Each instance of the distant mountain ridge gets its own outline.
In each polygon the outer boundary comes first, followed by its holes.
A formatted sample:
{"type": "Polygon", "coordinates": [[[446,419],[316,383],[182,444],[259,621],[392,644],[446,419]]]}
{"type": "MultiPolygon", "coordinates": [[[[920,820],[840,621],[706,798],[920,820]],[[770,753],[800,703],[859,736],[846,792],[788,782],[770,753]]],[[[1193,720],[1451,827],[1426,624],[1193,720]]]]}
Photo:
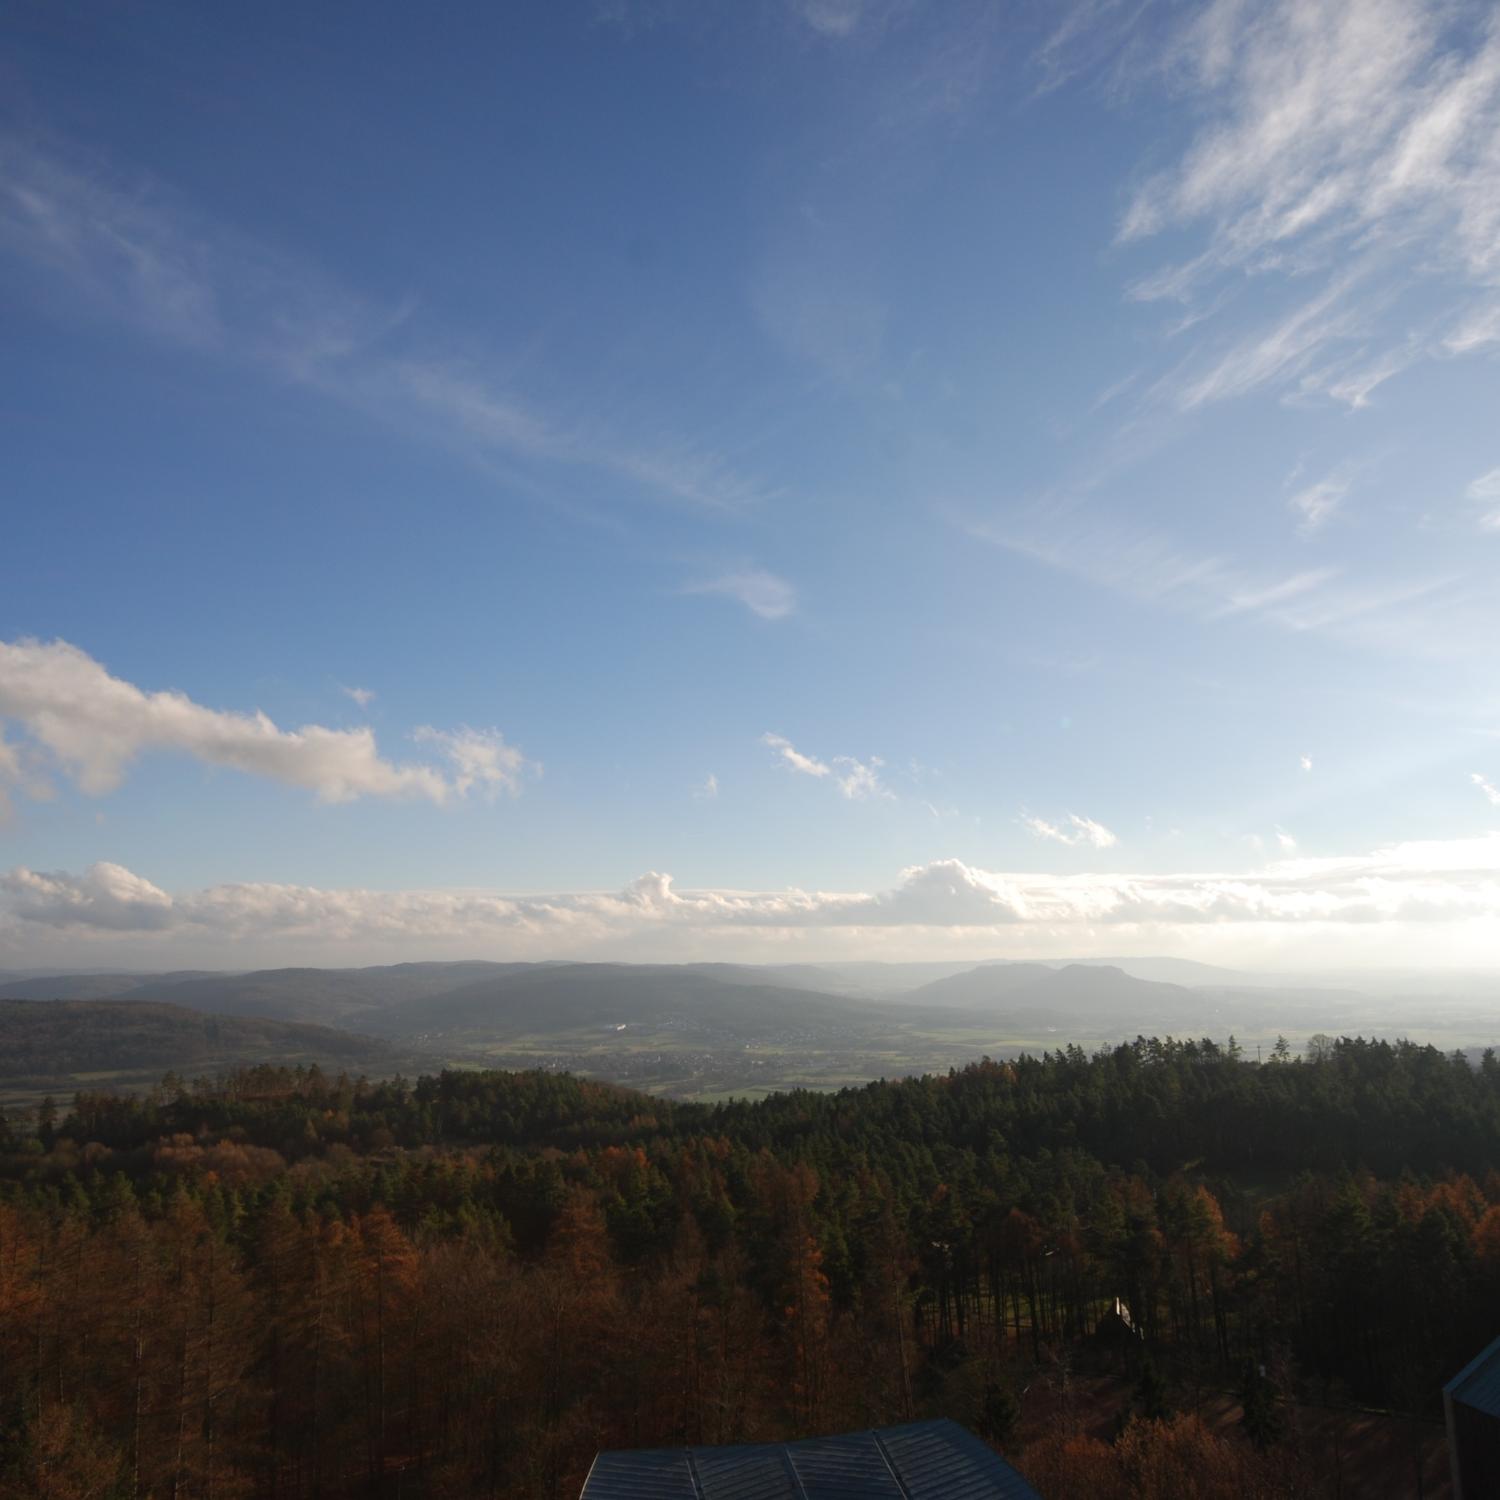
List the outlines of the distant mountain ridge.
{"type": "MultiPolygon", "coordinates": [[[[1107,967],[1135,979],[1199,988],[1277,987],[1299,981],[1254,975],[1175,958],[1048,960],[991,959],[978,962],[947,961],[901,962],[865,961],[762,965],[710,962],[682,964],[582,964],[568,960],[517,962],[475,960],[437,961],[343,968],[303,966],[244,971],[185,970],[162,972],[37,970],[0,972],[0,999],[51,999],[158,998],[205,1009],[279,1016],[289,1004],[329,1019],[435,996],[467,984],[532,971],[600,968],[656,974],[689,973],[731,984],[774,987],[861,999],[913,1000],[916,1004],[936,1003],[941,981],[954,980],[956,995],[969,986],[983,990],[979,976],[1000,973],[1041,978],[1044,971],[1107,967]]],[[[997,979],[995,987],[1013,987],[1016,979],[997,979]]]]}
{"type": "Polygon", "coordinates": [[[1037,964],[986,966],[928,984],[907,997],[913,1002],[1002,1011],[1065,1011],[1069,1013],[1128,1018],[1131,1014],[1155,1016],[1191,1012],[1195,1007],[1194,992],[1183,986],[1135,978],[1116,967],[1097,965],[1069,965],[1059,970],[1037,964]]]}
{"type": "Polygon", "coordinates": [[[861,985],[871,966],[586,963],[457,961],[341,969],[298,967],[230,974],[195,972],[146,976],[115,974],[53,976],[0,987],[0,998],[160,1003],[216,1015],[324,1025],[391,1038],[480,1035],[498,1040],[601,1028],[662,1028],[716,1039],[845,1035],[859,1027],[874,1033],[903,1023],[938,1022],[946,1011],[956,1024],[1020,1013],[1045,1023],[1050,1014],[1095,1014],[1132,1023],[1193,1012],[1193,991],[1138,978],[1110,966],[995,963],[953,970],[947,965],[896,965],[902,979],[938,970],[940,976],[911,988],[861,985]]]}
{"type": "Polygon", "coordinates": [[[189,971],[148,975],[85,973],[22,979],[0,986],[0,998],[166,1004],[212,1015],[330,1027],[457,1057],[519,1045],[561,1056],[581,1048],[611,1053],[639,1045],[720,1050],[765,1044],[789,1055],[799,1048],[906,1055],[896,1043],[901,1031],[924,1047],[934,1030],[948,1030],[976,1046],[1004,1047],[1012,1037],[1043,1041],[1055,1033],[1117,1039],[1151,1031],[1224,1036],[1234,1029],[1272,1038],[1302,1011],[1318,1010],[1317,1028],[1331,1029],[1369,1012],[1356,993],[1240,985],[1241,975],[1184,959],[1065,963],[995,959],[979,964],[633,964],[629,963],[438,961],[337,969],[301,966],[236,973],[189,971]],[[1181,973],[1201,981],[1190,986],[1130,972],[1127,964],[1152,974],[1181,973]]]}
{"type": "MultiPolygon", "coordinates": [[[[1412,1012],[1349,990],[1239,985],[1234,971],[1156,961],[1141,967],[1217,981],[1183,986],[1096,961],[1073,964],[1020,960],[968,964],[682,964],[438,961],[346,969],[291,967],[242,973],[88,974],[33,976],[0,988],[36,998],[0,999],[13,1030],[0,1029],[0,1102],[65,1092],[65,1074],[78,1086],[140,1088],[169,1068],[198,1073],[251,1062],[308,1061],[375,1074],[495,1065],[567,1070],[688,1097],[726,1097],[790,1087],[824,1088],[957,1066],[985,1054],[997,1057],[1075,1044],[1091,1048],[1150,1034],[1238,1040],[1253,1058],[1284,1034],[1410,1034],[1412,1012]]],[[[1497,1040],[1493,1008],[1486,1005],[1439,1015],[1427,1029],[1447,1047],[1484,1047],[1497,1040]]]]}
{"type": "Polygon", "coordinates": [[[51,1000],[86,1000],[124,997],[151,984],[175,984],[212,976],[216,971],[184,970],[155,974],[120,972],[94,972],[16,976],[0,981],[0,999],[51,1000]]]}

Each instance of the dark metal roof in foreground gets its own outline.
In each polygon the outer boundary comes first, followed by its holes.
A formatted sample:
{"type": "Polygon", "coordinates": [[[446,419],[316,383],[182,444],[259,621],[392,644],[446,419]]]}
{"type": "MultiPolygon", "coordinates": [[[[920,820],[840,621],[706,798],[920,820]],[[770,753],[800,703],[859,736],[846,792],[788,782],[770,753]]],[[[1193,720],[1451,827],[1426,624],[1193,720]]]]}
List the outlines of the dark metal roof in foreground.
{"type": "Polygon", "coordinates": [[[1493,1416],[1500,1416],[1500,1339],[1495,1339],[1443,1387],[1445,1396],[1460,1403],[1493,1416]]]}
{"type": "Polygon", "coordinates": [[[789,1443],[633,1451],[601,1451],[597,1456],[579,1500],[1041,1500],[1035,1491],[1016,1471],[970,1432],[950,1420],[937,1420],[789,1443]]]}

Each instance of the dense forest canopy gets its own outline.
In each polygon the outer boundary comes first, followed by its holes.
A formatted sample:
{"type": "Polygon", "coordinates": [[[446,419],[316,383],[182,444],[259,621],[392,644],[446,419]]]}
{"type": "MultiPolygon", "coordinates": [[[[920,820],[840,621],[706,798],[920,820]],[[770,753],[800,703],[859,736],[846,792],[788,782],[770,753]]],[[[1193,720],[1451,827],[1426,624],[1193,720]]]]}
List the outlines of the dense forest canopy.
{"type": "Polygon", "coordinates": [[[574,1495],[596,1448],[787,1437],[939,1414],[963,1421],[1013,1456],[1046,1493],[1148,1494],[1209,1493],[1332,1495],[1330,1460],[1296,1424],[1300,1402],[1363,1404],[1431,1418],[1442,1381],[1500,1329],[1500,1066],[1409,1044],[1343,1038],[1258,1064],[1213,1041],[1141,1040],[1088,1055],[1077,1048],[827,1094],[800,1092],[714,1106],[667,1101],[563,1074],[458,1072],[372,1083],[307,1068],[254,1068],[191,1084],[172,1077],[142,1097],[87,1092],[0,1141],[0,1409],[10,1495],[574,1495]],[[1072,1369],[1116,1370],[1125,1391],[1113,1443],[1087,1433],[1065,1398],[1072,1369]],[[1209,1392],[1233,1391],[1244,1418],[1227,1437],[1197,1420],[1209,1392]],[[1044,1433],[1026,1429],[1042,1388],[1065,1392],[1044,1433]]]}

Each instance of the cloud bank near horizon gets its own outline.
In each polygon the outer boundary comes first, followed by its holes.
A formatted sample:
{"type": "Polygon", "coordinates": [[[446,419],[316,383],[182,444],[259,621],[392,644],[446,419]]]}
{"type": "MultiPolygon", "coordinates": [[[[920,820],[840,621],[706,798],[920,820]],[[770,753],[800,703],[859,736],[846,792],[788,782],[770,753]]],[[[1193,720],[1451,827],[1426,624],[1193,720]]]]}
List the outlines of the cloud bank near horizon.
{"type": "Polygon", "coordinates": [[[1343,933],[1353,945],[1364,944],[1373,923],[1396,927],[1439,923],[1478,926],[1492,946],[1500,924],[1500,836],[1500,832],[1465,839],[1403,843],[1349,858],[1290,858],[1242,874],[1047,874],[990,872],[951,858],[907,868],[893,887],[876,892],[680,890],[668,874],[651,872],[620,891],[511,895],[475,891],[330,889],[275,883],[225,884],[175,895],[121,865],[100,862],[81,873],[16,868],[0,878],[0,958],[20,962],[65,948],[75,963],[186,952],[219,954],[224,963],[245,952],[342,955],[345,962],[394,952],[551,956],[642,951],[658,959],[688,956],[699,939],[771,959],[816,948],[826,952],[929,955],[982,941],[1083,955],[1098,943],[1119,947],[1122,936],[1139,935],[1203,949],[1208,930],[1227,951],[1270,934],[1343,933]]]}

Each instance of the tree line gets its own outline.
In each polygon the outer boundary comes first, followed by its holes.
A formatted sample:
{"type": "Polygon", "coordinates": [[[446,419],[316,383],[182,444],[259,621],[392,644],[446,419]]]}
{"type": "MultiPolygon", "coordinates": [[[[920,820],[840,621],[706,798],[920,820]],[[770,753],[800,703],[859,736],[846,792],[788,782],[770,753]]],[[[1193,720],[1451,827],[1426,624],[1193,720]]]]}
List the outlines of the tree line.
{"type": "Polygon", "coordinates": [[[0,1494],[61,1496],[574,1496],[597,1447],[752,1442],[947,1414],[1015,1454],[1029,1385],[1075,1360],[1117,1363],[1132,1392],[1112,1443],[1061,1429],[1018,1454],[1035,1481],[1061,1494],[1322,1494],[1317,1456],[1295,1451],[1285,1413],[1296,1396],[1432,1413],[1442,1381],[1500,1328],[1500,1068],[1416,1045],[1344,1038],[1303,1059],[1249,1062],[1232,1043],[1146,1039],[1088,1054],[1076,1047],[919,1078],[710,1106],[674,1102],[559,1073],[457,1072],[372,1082],[305,1068],[254,1068],[129,1096],[89,1091],[0,1137],[0,1494]],[[1204,1390],[1236,1389],[1245,1419],[1231,1440],[1195,1422],[1204,1390]]]}

